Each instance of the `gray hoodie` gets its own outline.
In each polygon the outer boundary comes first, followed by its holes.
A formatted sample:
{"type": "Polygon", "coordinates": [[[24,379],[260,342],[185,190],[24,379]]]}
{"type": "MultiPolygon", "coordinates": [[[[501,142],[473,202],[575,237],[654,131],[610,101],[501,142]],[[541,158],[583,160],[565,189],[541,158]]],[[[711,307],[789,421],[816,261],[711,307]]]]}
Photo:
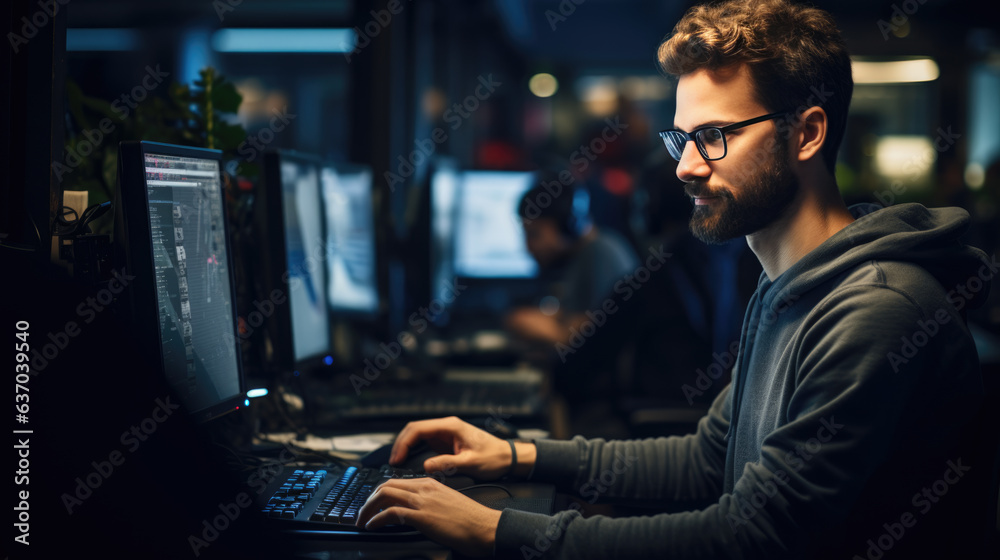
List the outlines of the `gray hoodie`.
{"type": "Polygon", "coordinates": [[[969,449],[978,442],[968,429],[984,393],[977,355],[964,312],[984,301],[998,262],[959,240],[970,219],[960,208],[929,209],[917,204],[901,204],[883,209],[871,204],[850,207],[856,220],[805,256],[772,282],[763,274],[745,315],[732,384],[723,389],[693,435],[632,441],[574,440],[536,442],[538,454],[532,480],[552,482],[582,502],[608,501],[650,506],[649,516],[584,518],[577,505],[551,516],[504,510],[496,534],[496,556],[513,558],[738,558],[823,557],[881,559],[942,548],[949,556],[979,544],[986,507],[982,481],[989,481],[992,465],[969,449]]]}

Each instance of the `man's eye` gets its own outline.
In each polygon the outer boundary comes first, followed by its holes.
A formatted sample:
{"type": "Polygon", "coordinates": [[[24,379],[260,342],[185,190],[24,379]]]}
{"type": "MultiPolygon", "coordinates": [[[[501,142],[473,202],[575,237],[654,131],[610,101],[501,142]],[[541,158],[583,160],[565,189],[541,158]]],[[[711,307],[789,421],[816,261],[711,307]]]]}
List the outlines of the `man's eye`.
{"type": "Polygon", "coordinates": [[[723,137],[723,133],[717,129],[708,129],[700,132],[702,142],[709,143],[716,143],[721,141],[723,137]]]}

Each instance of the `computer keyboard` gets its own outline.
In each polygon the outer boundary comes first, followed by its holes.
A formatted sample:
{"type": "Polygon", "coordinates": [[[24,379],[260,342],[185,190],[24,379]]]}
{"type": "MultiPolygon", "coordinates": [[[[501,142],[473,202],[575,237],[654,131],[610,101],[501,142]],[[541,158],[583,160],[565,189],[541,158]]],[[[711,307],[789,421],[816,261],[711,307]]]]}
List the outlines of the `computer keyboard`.
{"type": "Polygon", "coordinates": [[[344,466],[329,464],[317,468],[297,467],[291,473],[276,477],[258,497],[257,505],[277,531],[307,538],[325,538],[329,537],[378,541],[413,541],[427,538],[411,526],[396,524],[370,531],[355,525],[359,511],[379,485],[392,478],[419,478],[432,477],[449,487],[462,493],[483,505],[499,511],[508,508],[549,515],[553,512],[555,487],[548,484],[513,482],[477,484],[471,477],[456,475],[438,478],[438,473],[428,474],[419,471],[385,465],[380,467],[344,466]]]}
{"type": "MultiPolygon", "coordinates": [[[[345,467],[330,466],[326,469],[297,469],[283,481],[261,508],[266,517],[297,522],[288,527],[304,528],[303,523],[314,525],[316,529],[340,529],[359,530],[355,525],[358,512],[371,494],[382,483],[393,478],[422,478],[430,475],[385,465],[381,468],[345,467]]],[[[410,531],[414,529],[404,526],[393,526],[387,530],[410,531]]]]}

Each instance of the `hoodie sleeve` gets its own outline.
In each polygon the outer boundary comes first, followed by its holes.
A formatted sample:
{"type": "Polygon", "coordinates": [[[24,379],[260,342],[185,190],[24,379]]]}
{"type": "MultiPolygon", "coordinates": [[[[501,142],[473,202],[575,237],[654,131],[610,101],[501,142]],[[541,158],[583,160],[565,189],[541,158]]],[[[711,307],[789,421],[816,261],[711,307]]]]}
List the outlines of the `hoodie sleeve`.
{"type": "Polygon", "coordinates": [[[629,500],[676,501],[694,501],[715,500],[722,492],[726,447],[725,436],[729,426],[730,394],[728,385],[717,396],[707,415],[700,420],[695,434],[628,441],[587,440],[578,436],[569,441],[536,440],[537,456],[531,480],[553,482],[559,490],[593,503],[602,498],[617,498],[629,500]]]}
{"type": "MultiPolygon", "coordinates": [[[[809,537],[842,522],[870,475],[886,455],[906,402],[927,372],[937,368],[956,332],[938,335],[925,346],[920,360],[911,360],[905,370],[894,371],[887,356],[898,349],[901,337],[911,335],[918,320],[927,316],[909,295],[881,287],[868,286],[832,295],[804,324],[789,350],[796,361],[796,383],[786,420],[766,433],[757,461],[745,463],[732,491],[704,510],[632,518],[582,517],[577,509],[546,516],[505,509],[496,532],[496,554],[502,558],[622,558],[645,557],[682,558],[779,558],[801,555],[809,537]]],[[[687,471],[682,462],[709,452],[693,448],[718,441],[705,438],[704,429],[713,425],[711,419],[701,425],[701,436],[688,443],[640,443],[618,449],[634,449],[639,461],[650,460],[655,466],[650,469],[638,463],[619,478],[661,478],[678,484],[675,474],[687,471]]],[[[583,462],[584,479],[607,467],[607,444],[576,441],[583,462]]],[[[661,491],[660,498],[678,490],[661,481],[651,488],[634,481],[620,489],[661,491]]],[[[964,329],[951,308],[952,321],[941,330],[964,329]]],[[[945,390],[931,385],[925,391],[945,390]]],[[[546,448],[538,449],[544,462],[546,448]]]]}

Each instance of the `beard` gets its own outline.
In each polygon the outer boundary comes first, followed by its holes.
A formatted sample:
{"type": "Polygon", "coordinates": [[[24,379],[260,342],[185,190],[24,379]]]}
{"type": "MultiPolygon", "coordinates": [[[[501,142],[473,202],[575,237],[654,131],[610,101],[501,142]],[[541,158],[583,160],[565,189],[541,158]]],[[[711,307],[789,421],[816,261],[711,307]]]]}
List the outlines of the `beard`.
{"type": "Polygon", "coordinates": [[[799,190],[799,183],[787,160],[787,149],[782,146],[765,165],[757,166],[753,173],[748,176],[739,190],[740,195],[737,199],[731,190],[724,188],[712,190],[701,180],[685,184],[685,192],[691,197],[718,196],[707,204],[695,205],[690,224],[693,235],[704,243],[721,244],[731,239],[752,234],[768,226],[780,217],[791,204],[799,190]]]}

